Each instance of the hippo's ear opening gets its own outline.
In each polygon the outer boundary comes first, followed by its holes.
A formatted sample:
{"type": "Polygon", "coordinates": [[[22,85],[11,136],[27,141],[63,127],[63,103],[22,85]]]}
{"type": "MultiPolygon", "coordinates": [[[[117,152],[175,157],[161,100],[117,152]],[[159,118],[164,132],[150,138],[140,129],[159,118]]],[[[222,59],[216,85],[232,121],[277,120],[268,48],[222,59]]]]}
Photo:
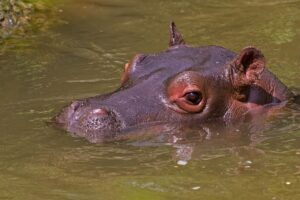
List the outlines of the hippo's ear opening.
{"type": "Polygon", "coordinates": [[[265,68],[265,60],[264,55],[261,53],[262,52],[254,47],[248,47],[243,49],[240,53],[233,61],[231,68],[233,68],[234,73],[232,79],[234,79],[234,84],[235,86],[239,86],[251,84],[253,83],[260,78],[260,76],[264,70],[265,68]]]}
{"type": "Polygon", "coordinates": [[[185,42],[181,34],[182,33],[179,33],[174,22],[171,22],[169,32],[170,32],[169,47],[175,46],[177,45],[181,45],[185,44],[185,42]]]}

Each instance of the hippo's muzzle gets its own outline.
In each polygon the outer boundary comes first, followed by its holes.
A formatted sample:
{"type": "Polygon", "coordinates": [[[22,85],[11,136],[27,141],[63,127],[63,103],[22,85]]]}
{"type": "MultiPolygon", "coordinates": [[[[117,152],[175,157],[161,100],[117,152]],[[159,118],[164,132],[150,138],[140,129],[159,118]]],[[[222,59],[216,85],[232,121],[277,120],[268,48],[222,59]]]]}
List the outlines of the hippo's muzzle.
{"type": "Polygon", "coordinates": [[[59,126],[61,126],[69,132],[76,136],[89,138],[90,142],[97,142],[105,140],[115,139],[116,135],[125,127],[125,124],[121,118],[116,112],[111,109],[104,107],[95,107],[90,105],[84,101],[75,101],[68,106],[64,108],[60,114],[56,116],[55,120],[59,126]]]}

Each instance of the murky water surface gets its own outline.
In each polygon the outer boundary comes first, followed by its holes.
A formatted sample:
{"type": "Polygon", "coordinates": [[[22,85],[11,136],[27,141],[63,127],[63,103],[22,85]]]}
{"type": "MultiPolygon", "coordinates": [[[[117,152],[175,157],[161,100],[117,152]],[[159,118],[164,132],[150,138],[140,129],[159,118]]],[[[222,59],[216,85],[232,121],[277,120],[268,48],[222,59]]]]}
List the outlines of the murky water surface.
{"type": "Polygon", "coordinates": [[[238,1],[218,0],[196,1],[188,0],[184,1],[92,0],[68,0],[57,15],[62,22],[48,31],[10,41],[3,46],[0,56],[0,110],[0,199],[126,199],[271,199],[300,199],[300,128],[299,111],[290,108],[271,123],[268,130],[258,134],[262,139],[258,142],[249,142],[249,138],[244,138],[234,142],[224,140],[198,141],[176,145],[158,144],[145,141],[102,144],[91,144],[82,139],[72,137],[64,132],[47,125],[47,121],[58,112],[60,108],[73,99],[91,96],[110,91],[118,87],[123,65],[137,52],[156,52],[166,49],[168,42],[168,25],[171,20],[175,20],[187,42],[196,46],[211,44],[220,45],[237,51],[248,45],[253,45],[261,48],[268,60],[268,67],[291,88],[299,88],[300,78],[300,0],[258,0],[238,1]]]}

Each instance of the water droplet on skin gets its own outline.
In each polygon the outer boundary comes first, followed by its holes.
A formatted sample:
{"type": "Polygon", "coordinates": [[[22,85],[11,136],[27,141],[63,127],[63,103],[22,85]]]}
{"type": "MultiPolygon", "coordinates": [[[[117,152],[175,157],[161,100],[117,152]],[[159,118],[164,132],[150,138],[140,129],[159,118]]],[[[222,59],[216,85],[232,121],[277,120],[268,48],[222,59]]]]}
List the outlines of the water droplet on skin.
{"type": "Polygon", "coordinates": [[[188,163],[188,162],[184,160],[181,160],[177,161],[177,164],[183,166],[187,165],[188,163]]]}
{"type": "Polygon", "coordinates": [[[244,164],[251,165],[252,163],[252,161],[248,160],[244,162],[246,163],[244,164]]]}
{"type": "Polygon", "coordinates": [[[192,187],[192,190],[198,190],[202,187],[198,186],[194,186],[196,187],[192,187]]]}
{"type": "Polygon", "coordinates": [[[175,143],[179,140],[181,139],[177,138],[179,137],[173,136],[172,141],[173,139],[173,143],[175,143]]]}

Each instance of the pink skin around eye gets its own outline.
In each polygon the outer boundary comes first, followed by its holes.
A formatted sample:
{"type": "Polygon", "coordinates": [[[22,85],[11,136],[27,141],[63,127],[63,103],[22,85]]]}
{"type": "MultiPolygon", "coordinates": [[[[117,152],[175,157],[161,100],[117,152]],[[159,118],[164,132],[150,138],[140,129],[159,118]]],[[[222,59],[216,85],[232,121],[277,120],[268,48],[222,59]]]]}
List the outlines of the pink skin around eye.
{"type": "Polygon", "coordinates": [[[175,109],[177,110],[176,111],[183,113],[195,113],[200,112],[204,109],[206,102],[205,96],[198,86],[192,84],[190,85],[186,83],[180,83],[182,84],[177,84],[172,87],[169,88],[168,91],[169,98],[171,102],[176,104],[179,107],[175,109]],[[185,95],[192,92],[196,92],[201,93],[202,97],[202,99],[200,103],[196,105],[193,105],[187,102],[186,98],[185,100],[185,95]]]}

